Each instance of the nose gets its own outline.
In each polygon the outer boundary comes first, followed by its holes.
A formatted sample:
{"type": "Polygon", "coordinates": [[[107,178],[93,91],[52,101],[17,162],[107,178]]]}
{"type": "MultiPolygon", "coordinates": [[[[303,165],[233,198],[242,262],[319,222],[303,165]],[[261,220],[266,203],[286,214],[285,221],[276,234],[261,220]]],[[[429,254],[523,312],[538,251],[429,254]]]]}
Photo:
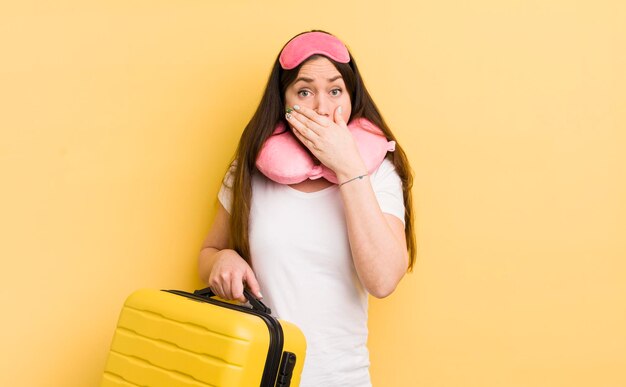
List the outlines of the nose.
{"type": "Polygon", "coordinates": [[[331,102],[328,97],[325,94],[321,93],[316,95],[315,100],[315,105],[312,109],[318,114],[324,116],[330,116],[330,113],[332,109],[331,106],[331,102]]]}

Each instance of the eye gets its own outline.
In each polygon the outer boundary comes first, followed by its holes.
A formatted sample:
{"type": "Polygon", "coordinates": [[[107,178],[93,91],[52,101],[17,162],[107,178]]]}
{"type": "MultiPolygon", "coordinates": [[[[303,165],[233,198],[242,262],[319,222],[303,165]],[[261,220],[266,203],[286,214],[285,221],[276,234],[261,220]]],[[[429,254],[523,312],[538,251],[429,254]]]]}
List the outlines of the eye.
{"type": "Polygon", "coordinates": [[[342,90],[339,88],[335,88],[337,89],[332,89],[330,92],[331,95],[333,96],[337,96],[341,95],[342,90]]]}
{"type": "Polygon", "coordinates": [[[305,89],[298,91],[298,95],[301,97],[307,97],[311,95],[311,92],[308,90],[305,89]]]}

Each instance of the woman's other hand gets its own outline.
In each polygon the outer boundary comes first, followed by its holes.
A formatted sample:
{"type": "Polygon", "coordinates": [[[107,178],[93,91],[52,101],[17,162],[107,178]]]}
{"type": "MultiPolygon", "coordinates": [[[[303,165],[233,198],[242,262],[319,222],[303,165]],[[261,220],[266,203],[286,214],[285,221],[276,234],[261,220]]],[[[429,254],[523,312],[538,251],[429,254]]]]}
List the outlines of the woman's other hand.
{"type": "Polygon", "coordinates": [[[209,277],[208,284],[214,293],[220,297],[229,300],[237,300],[243,302],[247,301],[243,293],[244,286],[247,286],[252,293],[258,298],[262,298],[259,285],[255,276],[251,268],[248,264],[236,251],[229,249],[224,249],[215,253],[213,266],[209,277]]]}
{"type": "Polygon", "coordinates": [[[340,181],[363,173],[366,169],[353,137],[342,116],[341,106],[336,108],[332,118],[318,114],[308,107],[295,105],[293,110],[286,114],[286,118],[293,130],[294,135],[306,146],[319,161],[334,172],[340,181]]]}
{"type": "Polygon", "coordinates": [[[229,245],[229,214],[220,202],[212,227],[203,244],[199,259],[199,271],[200,277],[213,291],[217,296],[229,300],[238,300],[242,302],[246,301],[243,291],[245,285],[257,298],[262,298],[258,282],[249,264],[234,250],[229,245]]]}

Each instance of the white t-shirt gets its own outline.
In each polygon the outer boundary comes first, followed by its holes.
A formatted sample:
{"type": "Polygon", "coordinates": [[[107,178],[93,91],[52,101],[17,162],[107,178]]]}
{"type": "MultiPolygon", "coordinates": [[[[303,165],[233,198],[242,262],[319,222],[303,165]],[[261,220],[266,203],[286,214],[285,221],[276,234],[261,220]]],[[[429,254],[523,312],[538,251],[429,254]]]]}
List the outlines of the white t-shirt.
{"type": "MultiPolygon", "coordinates": [[[[300,387],[339,386],[365,387],[371,385],[369,373],[369,354],[366,346],[368,333],[367,322],[368,297],[357,276],[352,260],[347,233],[342,199],[336,185],[311,193],[305,193],[272,181],[259,173],[253,175],[249,238],[252,267],[258,280],[266,303],[276,317],[295,323],[303,332],[307,341],[307,353],[300,387]]],[[[404,207],[402,185],[392,163],[387,158],[369,178],[382,211],[393,215],[404,221],[404,207]]],[[[232,201],[230,175],[217,196],[225,209],[230,212],[232,201]]]]}

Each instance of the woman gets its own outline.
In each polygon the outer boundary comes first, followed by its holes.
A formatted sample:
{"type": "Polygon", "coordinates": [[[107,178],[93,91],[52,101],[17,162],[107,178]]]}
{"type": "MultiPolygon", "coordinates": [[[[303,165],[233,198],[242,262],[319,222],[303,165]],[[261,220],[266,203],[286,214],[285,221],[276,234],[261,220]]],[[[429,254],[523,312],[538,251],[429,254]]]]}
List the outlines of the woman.
{"type": "Polygon", "coordinates": [[[369,359],[367,348],[367,294],[382,298],[392,293],[405,273],[412,268],[415,257],[411,196],[412,176],[407,158],[399,145],[392,154],[385,149],[373,156],[382,147],[371,134],[378,131],[384,147],[392,146],[395,139],[366,89],[355,62],[345,45],[338,38],[322,31],[311,31],[296,36],[285,45],[276,60],[260,104],[243,133],[233,162],[218,196],[220,203],[213,225],[203,245],[199,260],[200,277],[221,297],[245,302],[244,285],[264,300],[277,316],[299,325],[307,339],[307,352],[301,386],[370,386],[369,359]],[[292,172],[306,164],[307,171],[292,172]]]}

